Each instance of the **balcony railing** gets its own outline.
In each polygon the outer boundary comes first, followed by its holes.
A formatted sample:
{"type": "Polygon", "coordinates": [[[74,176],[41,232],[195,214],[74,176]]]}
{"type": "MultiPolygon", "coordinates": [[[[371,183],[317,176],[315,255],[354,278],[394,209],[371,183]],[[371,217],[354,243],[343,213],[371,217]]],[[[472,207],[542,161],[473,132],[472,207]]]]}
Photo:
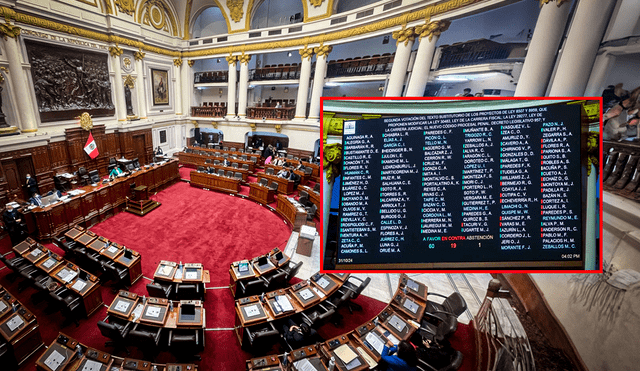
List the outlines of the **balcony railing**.
{"type": "Polygon", "coordinates": [[[395,55],[387,53],[388,54],[368,56],[353,59],[349,58],[344,60],[340,59],[336,61],[329,61],[327,68],[327,78],[335,77],[358,76],[367,75],[386,74],[390,73],[395,55]]]}
{"type": "Polygon", "coordinates": [[[524,59],[526,43],[515,43],[503,44],[497,43],[487,40],[478,40],[458,45],[446,46],[442,47],[442,52],[439,64],[440,69],[445,68],[490,63],[510,61],[524,59]]]}
{"type": "Polygon", "coordinates": [[[198,72],[194,73],[194,84],[211,83],[224,82],[228,82],[228,71],[208,71],[204,72],[198,72]]]}
{"type": "Polygon", "coordinates": [[[227,112],[227,106],[216,105],[214,106],[201,106],[191,107],[191,117],[225,117],[227,112]]]}
{"type": "Polygon", "coordinates": [[[270,107],[247,107],[247,117],[251,119],[259,119],[282,120],[293,120],[295,113],[295,107],[284,107],[280,108],[270,107]]]}
{"type": "Polygon", "coordinates": [[[252,81],[279,80],[292,80],[300,78],[300,67],[297,62],[292,64],[268,65],[262,68],[258,68],[250,71],[249,80],[252,81]]]}

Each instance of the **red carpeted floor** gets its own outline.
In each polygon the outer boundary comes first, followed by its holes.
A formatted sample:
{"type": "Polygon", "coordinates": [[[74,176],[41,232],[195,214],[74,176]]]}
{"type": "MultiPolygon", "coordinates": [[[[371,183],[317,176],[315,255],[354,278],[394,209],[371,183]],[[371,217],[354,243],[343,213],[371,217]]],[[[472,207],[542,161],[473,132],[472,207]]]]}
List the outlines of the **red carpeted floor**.
{"type": "MultiPolygon", "coordinates": [[[[276,247],[284,248],[291,232],[289,228],[277,214],[250,200],[195,188],[184,182],[180,182],[152,196],[163,205],[144,217],[122,212],[90,229],[95,232],[141,253],[143,275],[151,278],[160,260],[165,260],[202,263],[210,271],[211,279],[206,296],[206,347],[199,364],[201,370],[245,370],[245,363],[252,355],[240,349],[233,328],[235,320],[234,301],[227,287],[229,280],[228,267],[231,262],[260,255],[276,247]]],[[[51,344],[60,330],[86,345],[112,353],[113,348],[103,346],[106,339],[99,332],[96,323],[106,317],[106,305],[87,319],[81,320],[79,328],[72,324],[61,329],[63,318],[61,314],[46,312],[46,302],[34,303],[30,297],[37,292],[32,287],[18,293],[18,282],[11,283],[7,278],[9,270],[3,266],[0,270],[0,284],[4,286],[36,315],[45,345],[51,344]]],[[[362,305],[365,310],[350,314],[347,309],[340,309],[344,321],[338,329],[330,323],[323,326],[318,333],[326,339],[345,333],[370,320],[382,310],[386,304],[361,295],[356,302],[362,305]]],[[[461,333],[460,347],[468,342],[472,334],[467,326],[460,325],[456,337],[461,333]]],[[[151,282],[144,278],[131,287],[130,291],[146,295],[146,284],[151,282]]],[[[109,305],[115,296],[108,287],[101,287],[104,304],[109,305]]],[[[175,361],[174,355],[163,351],[154,361],[163,363],[175,361]]],[[[0,240],[0,254],[11,251],[10,240],[7,236],[0,240]]],[[[24,363],[20,370],[31,371],[41,351],[24,363]]],[[[134,347],[129,347],[132,358],[143,358],[142,354],[134,347]]],[[[192,169],[180,168],[181,177],[188,176],[192,169]]],[[[465,359],[472,356],[474,349],[462,350],[465,354],[465,359]]],[[[55,252],[63,254],[58,248],[51,244],[46,245],[55,252]]],[[[279,346],[272,348],[272,353],[282,352],[279,346]]],[[[462,370],[471,370],[466,360],[462,370]]]]}

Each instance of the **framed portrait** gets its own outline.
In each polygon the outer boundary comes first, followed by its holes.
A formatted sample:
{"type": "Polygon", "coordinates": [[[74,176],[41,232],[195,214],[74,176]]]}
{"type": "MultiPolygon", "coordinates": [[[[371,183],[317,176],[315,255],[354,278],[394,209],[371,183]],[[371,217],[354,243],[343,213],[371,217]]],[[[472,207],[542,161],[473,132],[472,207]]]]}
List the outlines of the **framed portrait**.
{"type": "Polygon", "coordinates": [[[168,80],[168,70],[161,70],[151,69],[152,81],[153,101],[153,105],[169,105],[168,80]]]}

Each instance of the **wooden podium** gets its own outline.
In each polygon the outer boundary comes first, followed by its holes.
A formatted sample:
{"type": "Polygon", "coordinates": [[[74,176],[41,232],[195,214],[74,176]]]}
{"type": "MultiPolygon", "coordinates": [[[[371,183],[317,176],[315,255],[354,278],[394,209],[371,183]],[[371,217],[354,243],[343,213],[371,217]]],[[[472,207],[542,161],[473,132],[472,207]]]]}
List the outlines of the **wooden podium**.
{"type": "Polygon", "coordinates": [[[134,196],[131,198],[127,198],[125,211],[141,216],[145,215],[161,205],[162,203],[148,199],[148,190],[147,186],[142,185],[134,188],[134,196]]]}

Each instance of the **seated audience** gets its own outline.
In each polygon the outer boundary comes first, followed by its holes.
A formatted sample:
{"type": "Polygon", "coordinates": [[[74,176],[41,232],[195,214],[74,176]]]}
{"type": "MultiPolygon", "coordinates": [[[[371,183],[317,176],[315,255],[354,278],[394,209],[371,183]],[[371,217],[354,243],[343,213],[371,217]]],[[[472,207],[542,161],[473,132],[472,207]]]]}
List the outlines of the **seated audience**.
{"type": "Polygon", "coordinates": [[[229,160],[227,159],[229,158],[224,158],[223,162],[223,166],[231,166],[231,164],[229,160]]]}
{"type": "Polygon", "coordinates": [[[29,203],[36,206],[42,206],[42,200],[41,196],[37,193],[33,193],[32,197],[29,199],[29,203]]]}
{"type": "Polygon", "coordinates": [[[285,167],[277,173],[277,176],[282,178],[289,179],[291,173],[288,168],[285,167]]]}

